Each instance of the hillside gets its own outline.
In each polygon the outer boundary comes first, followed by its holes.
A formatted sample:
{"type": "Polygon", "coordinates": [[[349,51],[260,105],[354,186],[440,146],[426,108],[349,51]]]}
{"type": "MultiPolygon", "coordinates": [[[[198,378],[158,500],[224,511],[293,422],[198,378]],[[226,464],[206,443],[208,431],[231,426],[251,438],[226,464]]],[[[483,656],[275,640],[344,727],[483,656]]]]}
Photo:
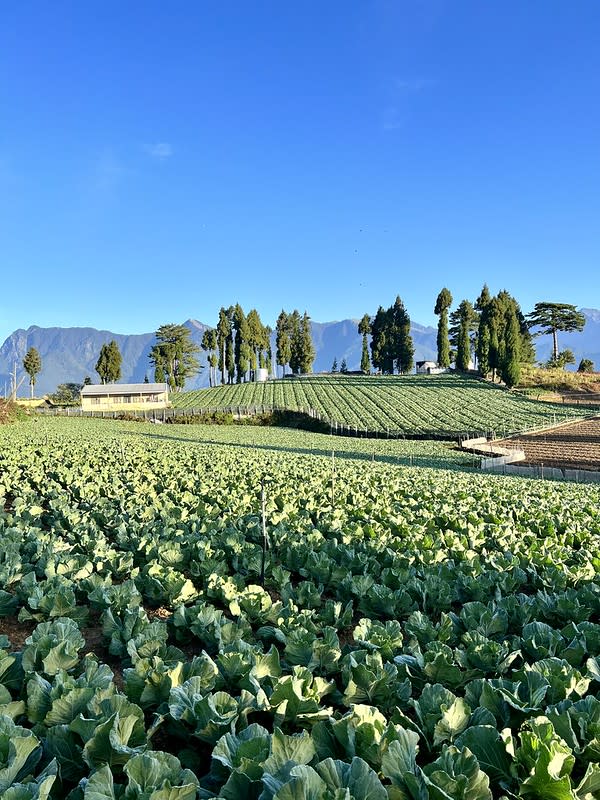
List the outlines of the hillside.
{"type": "Polygon", "coordinates": [[[359,430],[400,432],[406,435],[456,436],[468,434],[514,432],[549,424],[556,420],[580,415],[581,411],[562,405],[536,402],[475,379],[451,374],[433,376],[319,376],[272,381],[264,384],[241,384],[183,393],[172,397],[175,406],[185,408],[226,408],[268,406],[291,410],[315,410],[328,419],[359,430]]]}

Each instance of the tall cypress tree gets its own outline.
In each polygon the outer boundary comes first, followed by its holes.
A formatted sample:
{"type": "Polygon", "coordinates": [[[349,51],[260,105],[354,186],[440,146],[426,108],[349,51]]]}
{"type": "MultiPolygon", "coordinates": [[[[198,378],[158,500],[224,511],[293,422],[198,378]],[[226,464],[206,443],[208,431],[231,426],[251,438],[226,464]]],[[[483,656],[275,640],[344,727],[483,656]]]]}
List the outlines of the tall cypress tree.
{"type": "Polygon", "coordinates": [[[111,340],[110,342],[102,345],[98,359],[95,368],[101,379],[103,384],[116,382],[121,378],[121,371],[122,357],[118,345],[115,340],[111,340]]]}
{"type": "Polygon", "coordinates": [[[504,322],[502,356],[500,367],[501,378],[510,389],[518,383],[520,376],[520,346],[521,338],[516,310],[512,304],[505,310],[504,322]]]}
{"type": "Polygon", "coordinates": [[[282,377],[285,376],[285,367],[290,361],[291,354],[290,341],[290,327],[289,316],[283,309],[277,318],[276,327],[276,364],[282,367],[282,377]]]}
{"type": "Polygon", "coordinates": [[[473,307],[469,300],[463,300],[459,306],[458,313],[459,326],[457,344],[456,367],[458,371],[468,371],[470,364],[471,349],[470,330],[471,324],[473,317],[473,307]]]}
{"type": "Polygon", "coordinates": [[[389,315],[391,320],[392,330],[392,339],[394,343],[394,359],[392,363],[392,373],[394,362],[399,373],[404,374],[410,372],[413,366],[414,347],[410,331],[410,318],[406,309],[398,295],[389,315]]]}
{"type": "Polygon", "coordinates": [[[439,316],[437,339],[437,361],[439,367],[446,368],[450,366],[450,350],[448,328],[448,310],[452,304],[453,300],[452,296],[449,290],[444,287],[438,295],[434,309],[434,313],[439,316]]]}
{"type": "Polygon", "coordinates": [[[385,372],[386,358],[385,359],[386,339],[387,313],[381,305],[380,305],[372,321],[371,328],[371,348],[372,362],[374,367],[382,372],[385,372]]]}
{"type": "Polygon", "coordinates": [[[249,368],[250,346],[248,342],[249,336],[248,324],[247,319],[240,305],[236,304],[233,315],[233,326],[235,331],[234,344],[234,356],[236,376],[236,382],[240,383],[244,382],[249,368]]]}
{"type": "Polygon", "coordinates": [[[316,355],[311,332],[311,321],[306,311],[301,319],[300,326],[301,354],[300,372],[304,374],[312,373],[313,363],[316,355]]]}
{"type": "Polygon", "coordinates": [[[302,349],[303,345],[302,340],[300,324],[301,320],[299,312],[295,309],[288,317],[290,340],[290,354],[289,365],[293,375],[301,373],[302,355],[302,349]]]}
{"type": "Polygon", "coordinates": [[[369,355],[368,340],[368,336],[371,331],[371,322],[369,314],[364,314],[363,318],[360,321],[358,327],[358,332],[362,337],[362,349],[360,367],[361,371],[365,374],[370,374],[371,366],[369,355]]]}
{"type": "Polygon", "coordinates": [[[219,316],[216,330],[217,334],[218,364],[218,368],[221,374],[221,383],[223,386],[226,382],[226,373],[227,369],[226,362],[226,353],[227,341],[231,334],[231,326],[229,317],[226,309],[222,306],[219,311],[219,316]]]}

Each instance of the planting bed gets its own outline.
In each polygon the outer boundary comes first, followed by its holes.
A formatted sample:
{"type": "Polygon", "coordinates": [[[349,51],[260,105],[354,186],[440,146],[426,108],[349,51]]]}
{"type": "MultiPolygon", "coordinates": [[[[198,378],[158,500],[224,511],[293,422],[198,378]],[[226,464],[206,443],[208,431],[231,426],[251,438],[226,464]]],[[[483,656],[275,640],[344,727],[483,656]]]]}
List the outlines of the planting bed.
{"type": "Polygon", "coordinates": [[[600,470],[600,416],[579,422],[571,423],[547,430],[516,437],[497,442],[501,446],[521,448],[525,451],[526,460],[519,463],[572,469],[593,470],[600,470]]]}

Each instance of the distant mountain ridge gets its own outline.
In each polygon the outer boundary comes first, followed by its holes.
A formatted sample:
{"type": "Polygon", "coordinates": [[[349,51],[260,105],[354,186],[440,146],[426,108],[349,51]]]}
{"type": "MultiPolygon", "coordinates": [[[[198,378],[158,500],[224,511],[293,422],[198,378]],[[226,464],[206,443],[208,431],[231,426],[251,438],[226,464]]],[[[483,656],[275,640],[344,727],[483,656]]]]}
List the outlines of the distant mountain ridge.
{"type": "MultiPolygon", "coordinates": [[[[114,338],[123,356],[122,382],[142,382],[146,374],[152,380],[152,372],[148,356],[154,341],[154,332],[128,335],[85,327],[69,328],[32,326],[26,330],[18,329],[9,336],[0,348],[0,391],[4,392],[4,385],[9,386],[13,363],[17,361],[17,372],[23,375],[22,362],[26,351],[33,346],[40,352],[43,368],[36,382],[36,396],[52,392],[60,382],[83,382],[85,376],[89,376],[95,384],[99,380],[94,368],[102,345],[114,338]]],[[[359,369],[361,353],[361,338],[357,332],[358,320],[347,319],[339,321],[321,323],[312,321],[312,334],[316,352],[314,372],[328,371],[335,357],[339,366],[344,358],[350,370],[359,369]]],[[[586,319],[586,325],[582,333],[559,334],[559,349],[572,348],[578,363],[581,358],[590,358],[600,370],[600,310],[582,309],[586,319]]],[[[415,360],[436,360],[436,331],[434,327],[411,323],[411,330],[415,347],[415,360]]],[[[194,319],[189,319],[184,324],[190,329],[192,339],[199,345],[207,325],[194,319]]],[[[535,339],[538,359],[546,360],[551,354],[551,337],[547,336],[535,339]]],[[[185,385],[188,390],[208,386],[208,370],[204,369],[185,385]]],[[[19,391],[20,396],[27,396],[29,388],[26,375],[19,391]]],[[[202,352],[199,357],[202,364],[206,366],[206,355],[202,352]]]]}

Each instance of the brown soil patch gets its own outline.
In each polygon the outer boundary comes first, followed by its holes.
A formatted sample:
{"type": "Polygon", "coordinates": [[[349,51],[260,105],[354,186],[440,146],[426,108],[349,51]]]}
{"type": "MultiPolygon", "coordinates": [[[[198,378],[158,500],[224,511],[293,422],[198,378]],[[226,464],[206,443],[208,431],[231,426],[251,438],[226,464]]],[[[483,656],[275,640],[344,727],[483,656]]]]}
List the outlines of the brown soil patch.
{"type": "Polygon", "coordinates": [[[0,634],[6,634],[10,641],[10,650],[16,652],[21,651],[25,645],[25,641],[30,635],[37,624],[35,621],[19,622],[16,616],[14,617],[4,617],[0,618],[0,634]]]}
{"type": "Polygon", "coordinates": [[[579,422],[566,424],[556,428],[511,438],[495,442],[502,447],[524,449],[526,460],[519,463],[571,469],[600,470],[600,416],[579,422]]]}

